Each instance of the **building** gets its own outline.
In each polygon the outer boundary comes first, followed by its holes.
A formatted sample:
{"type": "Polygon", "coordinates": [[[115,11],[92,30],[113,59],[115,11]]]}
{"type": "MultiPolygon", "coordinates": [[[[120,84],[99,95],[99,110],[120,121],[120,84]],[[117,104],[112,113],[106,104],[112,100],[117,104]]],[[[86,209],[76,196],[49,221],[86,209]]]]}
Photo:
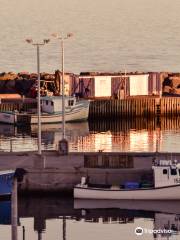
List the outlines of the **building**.
{"type": "Polygon", "coordinates": [[[141,73],[137,72],[133,73],[110,73],[88,72],[82,72],[76,80],[76,86],[74,89],[74,94],[78,95],[81,97],[95,98],[106,97],[112,97],[122,99],[133,96],[156,95],[160,94],[161,89],[160,78],[160,73],[141,73]]]}

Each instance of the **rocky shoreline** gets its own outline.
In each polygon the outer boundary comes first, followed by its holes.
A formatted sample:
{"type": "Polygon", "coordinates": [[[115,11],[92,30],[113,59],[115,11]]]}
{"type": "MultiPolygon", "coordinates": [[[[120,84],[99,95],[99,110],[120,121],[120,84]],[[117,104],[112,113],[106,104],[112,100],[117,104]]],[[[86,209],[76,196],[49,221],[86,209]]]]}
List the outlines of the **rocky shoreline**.
{"type": "MultiPolygon", "coordinates": [[[[37,84],[37,77],[38,79],[37,73],[21,72],[17,73],[11,72],[5,73],[7,72],[1,72],[0,75],[0,94],[10,94],[17,93],[26,97],[33,97],[30,95],[32,95],[31,91],[30,91],[35,84],[37,84]]],[[[172,95],[176,96],[180,95],[180,73],[166,72],[161,72],[157,73],[147,72],[151,78],[152,80],[152,74],[157,74],[162,87],[162,92],[165,96],[168,95],[172,95]]],[[[49,73],[43,72],[40,74],[42,83],[43,83],[43,81],[47,83],[48,82],[52,92],[58,92],[60,88],[61,74],[62,73],[58,70],[53,73],[49,73]]],[[[74,80],[78,78],[84,74],[85,73],[81,73],[78,75],[71,73],[66,73],[65,76],[65,80],[67,83],[72,85],[72,81],[70,80],[74,80]]],[[[124,73],[119,72],[117,73],[111,73],[112,76],[116,74],[123,76],[124,73]]],[[[131,73],[126,73],[128,77],[128,74],[139,74],[139,72],[129,72],[131,73]]],[[[88,72],[90,77],[92,76],[96,73],[92,72],[88,72]]],[[[104,76],[110,73],[102,72],[101,74],[104,76]]]]}

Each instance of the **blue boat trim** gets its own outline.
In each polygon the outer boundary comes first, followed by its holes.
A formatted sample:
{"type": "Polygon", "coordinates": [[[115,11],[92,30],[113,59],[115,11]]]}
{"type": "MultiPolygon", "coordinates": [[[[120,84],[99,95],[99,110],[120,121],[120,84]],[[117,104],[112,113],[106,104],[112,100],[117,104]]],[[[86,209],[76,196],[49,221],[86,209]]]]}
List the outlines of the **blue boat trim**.
{"type": "Polygon", "coordinates": [[[7,195],[11,195],[12,191],[13,184],[13,180],[15,175],[15,171],[11,170],[7,171],[0,171],[0,196],[2,196],[2,197],[7,195]]]}

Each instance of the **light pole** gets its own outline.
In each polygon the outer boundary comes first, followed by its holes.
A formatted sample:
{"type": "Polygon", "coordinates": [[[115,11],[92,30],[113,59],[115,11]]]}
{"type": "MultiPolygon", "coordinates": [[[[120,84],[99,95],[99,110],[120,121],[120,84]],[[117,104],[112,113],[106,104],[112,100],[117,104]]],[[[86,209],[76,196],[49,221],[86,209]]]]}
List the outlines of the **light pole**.
{"type": "Polygon", "coordinates": [[[65,36],[61,36],[56,33],[55,33],[53,34],[52,35],[52,36],[59,40],[60,40],[61,44],[61,48],[62,60],[62,64],[61,62],[62,66],[62,125],[63,135],[62,139],[65,140],[65,100],[64,95],[65,95],[64,91],[65,86],[64,81],[64,41],[73,36],[73,34],[71,33],[69,33],[65,36]]]}
{"type": "Polygon", "coordinates": [[[40,47],[45,45],[45,44],[49,43],[50,40],[48,39],[44,39],[43,42],[39,43],[35,42],[31,39],[26,39],[26,42],[30,44],[31,44],[36,47],[37,51],[37,66],[38,82],[38,153],[40,156],[42,152],[41,147],[41,104],[40,99],[41,101],[40,97],[41,99],[40,92],[40,47]]]}

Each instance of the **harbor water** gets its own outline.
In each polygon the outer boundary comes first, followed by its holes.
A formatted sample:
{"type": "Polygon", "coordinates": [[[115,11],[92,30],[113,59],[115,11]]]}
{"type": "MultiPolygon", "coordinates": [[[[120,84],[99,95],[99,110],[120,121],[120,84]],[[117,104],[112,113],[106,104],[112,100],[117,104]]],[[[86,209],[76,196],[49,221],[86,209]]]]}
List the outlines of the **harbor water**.
{"type": "MultiPolygon", "coordinates": [[[[159,202],[149,202],[135,201],[127,203],[127,201],[110,201],[100,200],[98,201],[74,200],[70,198],[63,198],[59,196],[43,197],[44,198],[36,196],[32,197],[28,196],[29,197],[19,197],[18,202],[18,225],[16,230],[17,232],[18,240],[43,239],[49,239],[54,240],[60,239],[64,240],[93,239],[110,239],[114,240],[118,239],[135,240],[140,239],[155,240],[153,239],[174,240],[179,239],[180,221],[179,203],[177,201],[173,202],[164,201],[163,203],[159,202]],[[142,229],[142,234],[137,230],[138,229],[142,229]],[[160,232],[161,230],[165,232],[160,232]]],[[[11,239],[11,232],[10,201],[0,202],[0,210],[3,217],[0,218],[1,239],[11,239]]]]}
{"type": "MultiPolygon", "coordinates": [[[[160,0],[114,0],[110,1],[98,0],[94,1],[88,0],[0,0],[1,11],[0,18],[0,51],[1,55],[0,72],[36,72],[36,49],[26,43],[25,39],[32,38],[36,41],[41,41],[46,38],[51,38],[50,42],[40,49],[41,72],[53,72],[61,67],[60,43],[51,37],[53,32],[57,32],[61,35],[71,32],[75,35],[65,42],[65,72],[72,72],[78,74],[82,71],[122,71],[168,71],[180,72],[180,46],[179,42],[180,36],[180,0],[160,0]]],[[[91,202],[75,201],[71,198],[66,199],[61,196],[33,196],[18,196],[18,211],[14,210],[19,216],[13,216],[14,222],[19,219],[13,226],[14,236],[18,235],[18,239],[11,239],[11,201],[0,202],[0,238],[6,240],[29,240],[33,239],[44,240],[54,239],[71,240],[96,239],[113,240],[119,239],[130,240],[144,239],[151,240],[159,239],[166,240],[180,240],[180,215],[179,202],[127,202],[101,201],[91,202]]],[[[179,152],[180,136],[180,118],[170,119],[166,118],[158,119],[149,119],[137,118],[130,121],[119,119],[112,121],[105,120],[70,124],[66,124],[66,137],[69,142],[69,151],[76,152],[152,152],[158,151],[165,152],[179,152]]],[[[12,152],[37,150],[37,126],[14,127],[14,126],[0,124],[0,152],[12,152]]],[[[62,124],[42,125],[42,150],[56,149],[58,142],[62,136],[62,124]]]]}
{"type": "MultiPolygon", "coordinates": [[[[162,118],[157,121],[157,119],[148,119],[137,118],[132,120],[101,121],[86,122],[78,123],[66,123],[66,136],[69,142],[69,148],[70,152],[96,152],[100,151],[107,152],[153,152],[157,151],[166,152],[179,152],[180,133],[179,131],[180,123],[179,118],[162,118]]],[[[35,150],[37,150],[37,134],[38,130],[36,125],[21,127],[13,127],[15,126],[0,124],[0,151],[13,152],[35,150]]],[[[42,125],[42,148],[45,150],[57,149],[58,142],[62,137],[62,124],[49,124],[47,125],[42,125]]]]}

